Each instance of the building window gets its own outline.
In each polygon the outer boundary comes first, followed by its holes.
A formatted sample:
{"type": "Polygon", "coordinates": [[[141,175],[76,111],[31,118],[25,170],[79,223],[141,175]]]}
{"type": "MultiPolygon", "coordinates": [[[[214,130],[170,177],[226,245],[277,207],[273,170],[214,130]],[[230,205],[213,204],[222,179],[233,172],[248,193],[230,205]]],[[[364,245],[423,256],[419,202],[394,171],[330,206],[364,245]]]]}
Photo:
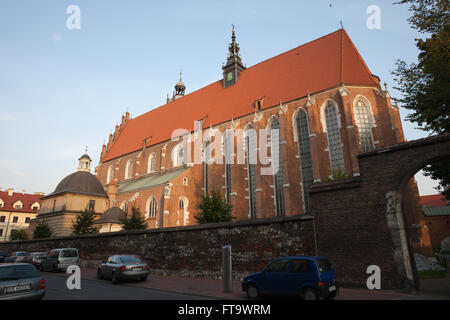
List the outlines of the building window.
{"type": "Polygon", "coordinates": [[[17,217],[13,217],[13,219],[12,223],[18,223],[18,219],[20,218],[17,217]]]}
{"type": "Polygon", "coordinates": [[[157,201],[155,197],[153,195],[150,199],[148,206],[148,217],[153,218],[151,217],[156,217],[157,213],[157,201]]]}
{"type": "Polygon", "coordinates": [[[13,208],[14,206],[14,209],[18,210],[22,209],[23,205],[20,201],[16,201],[18,202],[14,203],[13,208]]]}
{"type": "Polygon", "coordinates": [[[301,174],[302,178],[303,195],[305,211],[309,213],[309,192],[308,194],[309,187],[314,181],[312,160],[310,143],[308,119],[307,113],[305,110],[301,109],[297,114],[296,118],[297,136],[300,159],[301,174]]]}
{"type": "Polygon", "coordinates": [[[109,166],[107,173],[107,178],[106,183],[109,184],[112,180],[114,176],[114,170],[113,166],[109,166]]]}
{"type": "Polygon", "coordinates": [[[284,201],[283,182],[282,159],[280,144],[280,126],[279,121],[277,117],[273,117],[270,123],[271,160],[271,164],[274,171],[273,173],[274,185],[274,193],[276,209],[276,213],[279,217],[285,215],[285,206],[284,201]]]}
{"type": "Polygon", "coordinates": [[[337,106],[330,101],[329,101],[325,110],[325,114],[327,129],[328,145],[330,157],[332,176],[337,171],[345,171],[344,162],[342,146],[340,134],[339,121],[338,119],[337,106]]]}
{"type": "Polygon", "coordinates": [[[31,209],[35,211],[38,211],[40,208],[40,206],[38,202],[36,202],[32,204],[31,209]]]}
{"type": "Polygon", "coordinates": [[[95,200],[90,200],[89,203],[89,211],[94,212],[95,206],[95,200]]]}
{"type": "Polygon", "coordinates": [[[180,199],[179,202],[179,209],[184,209],[184,203],[182,199],[180,199]]]}
{"type": "Polygon", "coordinates": [[[0,223],[4,223],[6,219],[6,217],[4,216],[0,216],[0,223]]]}
{"type": "Polygon", "coordinates": [[[123,201],[121,205],[121,209],[126,213],[128,214],[128,203],[125,201],[123,201]]]}
{"type": "Polygon", "coordinates": [[[256,185],[255,176],[256,154],[256,132],[254,129],[252,124],[250,124],[245,131],[246,155],[248,174],[249,201],[250,218],[256,218],[256,185]]]}
{"type": "Polygon", "coordinates": [[[132,161],[131,159],[127,161],[125,173],[125,179],[129,179],[132,178],[132,170],[133,168],[132,161]]]}
{"type": "Polygon", "coordinates": [[[210,149],[209,142],[206,142],[204,145],[203,156],[203,169],[204,189],[204,193],[207,194],[208,194],[209,190],[208,188],[209,182],[208,180],[209,176],[209,171],[208,173],[209,168],[209,164],[210,149]]]}
{"type": "Polygon", "coordinates": [[[156,157],[154,153],[151,153],[148,159],[148,168],[147,173],[150,173],[155,172],[156,168],[156,157]]]}
{"type": "Polygon", "coordinates": [[[30,223],[31,218],[30,217],[26,217],[25,219],[25,223],[30,223]]]}
{"type": "Polygon", "coordinates": [[[183,180],[183,184],[184,186],[188,186],[188,178],[184,177],[183,180]]]}
{"type": "Polygon", "coordinates": [[[0,200],[0,208],[3,208],[4,206],[4,202],[1,198],[0,200]]]}
{"type": "Polygon", "coordinates": [[[231,130],[227,129],[225,132],[224,140],[225,172],[225,197],[228,203],[230,203],[231,199],[231,166],[233,162],[233,156],[232,151],[233,153],[232,147],[231,138],[233,135],[231,134],[231,130]]]}
{"type": "Polygon", "coordinates": [[[174,166],[179,166],[183,164],[184,162],[184,149],[181,143],[174,148],[173,153],[173,158],[174,166]]]}
{"type": "Polygon", "coordinates": [[[0,237],[4,236],[3,235],[3,229],[0,229],[0,237]]]}
{"type": "Polygon", "coordinates": [[[374,149],[373,139],[372,134],[372,125],[369,113],[368,107],[365,102],[361,99],[359,99],[356,104],[354,108],[354,115],[356,124],[358,128],[359,135],[361,147],[361,151],[364,152],[370,151],[374,149]]]}

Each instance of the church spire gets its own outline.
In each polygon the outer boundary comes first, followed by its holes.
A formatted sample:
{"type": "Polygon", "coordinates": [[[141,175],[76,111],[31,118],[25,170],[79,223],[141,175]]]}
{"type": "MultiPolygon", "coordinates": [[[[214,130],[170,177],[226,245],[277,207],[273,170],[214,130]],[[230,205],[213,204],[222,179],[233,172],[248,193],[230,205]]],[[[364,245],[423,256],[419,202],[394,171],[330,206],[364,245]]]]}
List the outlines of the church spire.
{"type": "Polygon", "coordinates": [[[246,69],[243,64],[240,56],[239,51],[240,50],[239,45],[236,41],[236,35],[234,25],[232,27],[232,41],[228,47],[229,52],[228,53],[226,64],[222,66],[223,72],[223,87],[225,88],[230,86],[236,83],[242,70],[246,69]]]}

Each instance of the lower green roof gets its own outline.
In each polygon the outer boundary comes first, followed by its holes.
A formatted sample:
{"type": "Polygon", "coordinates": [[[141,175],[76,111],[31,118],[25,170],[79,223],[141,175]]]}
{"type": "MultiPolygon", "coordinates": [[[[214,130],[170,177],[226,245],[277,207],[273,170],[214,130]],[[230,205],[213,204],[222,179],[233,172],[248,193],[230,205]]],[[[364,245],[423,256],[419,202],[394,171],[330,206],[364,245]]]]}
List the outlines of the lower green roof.
{"type": "Polygon", "coordinates": [[[423,208],[424,212],[424,215],[428,217],[433,216],[450,216],[450,206],[440,206],[438,207],[425,207],[423,208]]]}
{"type": "Polygon", "coordinates": [[[118,193],[126,193],[149,188],[165,184],[179,175],[184,172],[188,168],[182,168],[176,170],[170,171],[162,174],[156,175],[147,176],[139,178],[136,180],[130,181],[120,182],[118,186],[118,193]]]}

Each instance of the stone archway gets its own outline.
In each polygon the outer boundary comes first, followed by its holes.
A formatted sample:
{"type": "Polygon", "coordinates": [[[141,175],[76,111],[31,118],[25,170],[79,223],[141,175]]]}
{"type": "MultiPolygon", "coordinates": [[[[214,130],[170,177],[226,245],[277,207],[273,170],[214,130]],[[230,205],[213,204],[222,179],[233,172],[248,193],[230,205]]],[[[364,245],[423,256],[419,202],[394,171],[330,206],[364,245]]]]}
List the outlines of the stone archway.
{"type": "Polygon", "coordinates": [[[333,262],[344,283],[355,284],[363,287],[367,278],[366,270],[368,266],[374,264],[379,266],[382,272],[382,281],[384,288],[418,288],[418,280],[409,237],[410,221],[410,214],[402,209],[402,200],[407,194],[408,182],[415,173],[430,163],[445,159],[450,159],[450,135],[442,135],[408,142],[364,153],[358,155],[360,177],[318,185],[312,185],[310,189],[311,211],[315,218],[317,237],[318,254],[328,256],[333,262]]]}

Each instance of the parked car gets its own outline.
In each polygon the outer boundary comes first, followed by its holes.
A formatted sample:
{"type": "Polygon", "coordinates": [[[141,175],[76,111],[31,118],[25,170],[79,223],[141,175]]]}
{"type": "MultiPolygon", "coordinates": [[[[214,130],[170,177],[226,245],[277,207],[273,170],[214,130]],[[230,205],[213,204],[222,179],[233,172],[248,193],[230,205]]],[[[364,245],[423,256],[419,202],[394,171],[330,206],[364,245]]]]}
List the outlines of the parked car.
{"type": "Polygon", "coordinates": [[[148,276],[150,267],[147,263],[141,261],[138,257],[131,255],[115,255],[110,257],[107,261],[102,263],[97,270],[97,279],[111,279],[112,283],[116,283],[122,280],[129,279],[134,279],[142,281],[146,280],[148,276]]]}
{"type": "Polygon", "coordinates": [[[4,259],[3,262],[14,263],[14,262],[18,263],[23,262],[25,258],[28,254],[27,252],[13,252],[12,254],[4,259]]]}
{"type": "Polygon", "coordinates": [[[7,256],[7,254],[3,252],[0,252],[0,263],[4,262],[4,260],[7,256]]]}
{"type": "Polygon", "coordinates": [[[77,249],[73,248],[60,248],[52,250],[47,254],[46,258],[42,260],[39,266],[39,271],[50,271],[55,272],[60,271],[64,271],[71,265],[79,265],[79,253],[77,249]]]}
{"type": "Polygon", "coordinates": [[[24,260],[25,263],[29,263],[34,265],[35,267],[39,269],[39,267],[42,261],[46,259],[47,255],[47,253],[45,252],[34,252],[27,255],[24,260]]]}
{"type": "Polygon", "coordinates": [[[242,288],[250,299],[254,299],[264,295],[290,295],[299,297],[306,300],[333,299],[338,293],[339,289],[336,282],[336,273],[328,259],[324,257],[297,256],[285,257],[276,259],[271,262],[260,272],[248,275],[243,279],[242,288]]]}
{"type": "Polygon", "coordinates": [[[10,300],[33,299],[39,300],[43,298],[46,292],[45,289],[46,288],[45,279],[39,275],[35,268],[31,264],[19,263],[0,263],[0,300],[10,300]]]}

